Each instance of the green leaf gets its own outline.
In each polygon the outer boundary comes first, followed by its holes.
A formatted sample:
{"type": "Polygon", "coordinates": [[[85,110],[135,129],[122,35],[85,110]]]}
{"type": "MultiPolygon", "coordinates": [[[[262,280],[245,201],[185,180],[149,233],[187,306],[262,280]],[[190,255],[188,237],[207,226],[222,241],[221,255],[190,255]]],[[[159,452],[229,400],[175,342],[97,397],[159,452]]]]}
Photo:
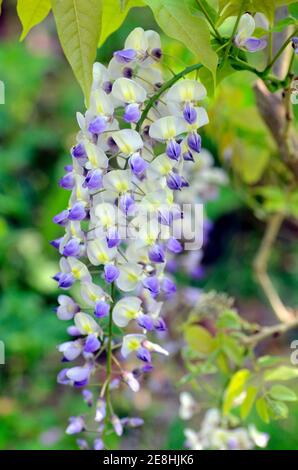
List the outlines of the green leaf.
{"type": "Polygon", "coordinates": [[[206,329],[198,325],[192,325],[185,328],[184,334],[185,340],[190,348],[194,351],[199,352],[204,354],[208,354],[214,350],[216,346],[214,338],[211,335],[206,329]]]}
{"type": "Polygon", "coordinates": [[[234,374],[231,379],[225,393],[223,405],[223,412],[226,416],[233,407],[234,401],[244,390],[246,382],[250,376],[250,371],[247,369],[241,369],[234,374]]]}
{"type": "Polygon", "coordinates": [[[125,19],[130,9],[136,7],[144,7],[145,5],[144,0],[128,0],[125,2],[121,2],[118,0],[109,0],[103,2],[102,19],[102,27],[99,42],[100,47],[110,35],[119,28],[125,19]],[[123,5],[120,4],[123,3],[123,5]]]}
{"type": "Polygon", "coordinates": [[[276,364],[282,360],[284,358],[280,357],[267,355],[263,356],[262,356],[257,359],[257,362],[260,367],[269,367],[276,364]]]}
{"type": "Polygon", "coordinates": [[[260,146],[248,141],[244,147],[242,141],[235,141],[235,152],[232,159],[232,163],[233,167],[238,174],[245,183],[250,184],[254,184],[258,182],[262,176],[269,162],[270,154],[267,148],[261,148],[260,146]]]}
{"type": "MultiPolygon", "coordinates": [[[[274,15],[276,8],[294,3],[298,0],[245,0],[243,7],[243,12],[249,11],[251,13],[260,12],[264,14],[268,19],[272,25],[274,21],[274,15]]],[[[230,16],[237,15],[239,11],[240,4],[240,0],[219,0],[219,4],[221,16],[219,21],[221,23],[230,16]]]]}
{"type": "Polygon", "coordinates": [[[269,412],[271,417],[274,419],[284,419],[288,417],[289,410],[286,404],[281,401],[269,400],[267,403],[269,412]]]}
{"type": "Polygon", "coordinates": [[[52,6],[57,27],[58,34],[65,54],[83,91],[88,105],[92,79],[92,67],[96,57],[96,52],[100,34],[101,26],[102,1],[98,0],[52,0],[52,6]]]}
{"type": "Polygon", "coordinates": [[[2,7],[3,0],[0,0],[0,13],[1,15],[2,7]]]}
{"type": "Polygon", "coordinates": [[[245,420],[250,413],[252,408],[258,391],[257,387],[253,386],[248,386],[246,392],[246,396],[241,406],[240,410],[240,414],[242,419],[245,420]]]}
{"type": "Polygon", "coordinates": [[[241,320],[238,314],[233,310],[226,310],[221,314],[220,314],[216,323],[216,327],[223,329],[227,328],[228,329],[234,329],[239,330],[241,327],[241,320]]]}
{"type": "Polygon", "coordinates": [[[209,17],[213,22],[215,24],[217,20],[218,16],[217,11],[209,4],[207,0],[188,0],[188,7],[191,13],[194,14],[198,14],[204,15],[204,10],[209,16],[209,17]]]}
{"type": "Polygon", "coordinates": [[[256,401],[256,409],[259,416],[265,423],[269,423],[270,421],[269,409],[266,401],[263,396],[256,401]]]}
{"type": "MultiPolygon", "coordinates": [[[[27,35],[30,30],[36,25],[43,21],[47,16],[51,9],[51,0],[18,0],[17,5],[17,12],[19,17],[22,24],[23,30],[20,38],[21,42],[27,35]]],[[[2,1],[0,4],[0,11],[1,9],[1,5],[2,1]]]]}
{"type": "Polygon", "coordinates": [[[222,335],[221,338],[221,346],[222,350],[226,355],[229,359],[237,365],[241,365],[243,358],[244,347],[241,345],[239,341],[232,337],[227,335],[222,335]]]}
{"type": "Polygon", "coordinates": [[[298,2],[294,2],[296,3],[291,4],[288,9],[289,9],[289,11],[290,15],[296,19],[298,19],[298,2]]]}
{"type": "Polygon", "coordinates": [[[268,382],[271,381],[280,381],[278,380],[285,381],[290,380],[296,378],[298,378],[298,368],[291,367],[287,366],[281,366],[273,370],[267,371],[266,371],[264,375],[264,380],[268,382]]]}
{"type": "Polygon", "coordinates": [[[270,390],[269,394],[273,399],[283,401],[297,401],[297,396],[295,392],[291,389],[283,385],[273,385],[270,390]]]}
{"type": "Polygon", "coordinates": [[[280,32],[290,25],[295,24],[296,24],[296,20],[295,19],[291,17],[286,17],[288,18],[284,18],[278,21],[276,24],[272,29],[273,32],[280,32]]]}
{"type": "Polygon", "coordinates": [[[183,0],[165,0],[161,3],[160,0],[145,0],[145,3],[152,9],[155,19],[163,31],[169,36],[181,42],[196,56],[197,60],[212,72],[214,83],[216,80],[216,73],[218,58],[211,46],[209,29],[205,19],[192,15],[187,8],[187,1],[183,0]]]}

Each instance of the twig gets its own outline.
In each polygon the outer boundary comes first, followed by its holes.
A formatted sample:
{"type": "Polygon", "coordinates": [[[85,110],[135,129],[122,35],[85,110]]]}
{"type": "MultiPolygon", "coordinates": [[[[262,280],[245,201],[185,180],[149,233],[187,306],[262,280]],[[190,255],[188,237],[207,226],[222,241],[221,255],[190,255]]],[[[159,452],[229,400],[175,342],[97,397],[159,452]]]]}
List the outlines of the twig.
{"type": "Polygon", "coordinates": [[[273,215],[267,224],[267,226],[261,245],[254,262],[254,267],[257,278],[274,312],[279,320],[284,323],[292,323],[295,319],[293,313],[284,306],[267,272],[268,266],[268,262],[272,248],[279,232],[281,226],[284,219],[284,214],[278,213],[273,215]]]}
{"type": "Polygon", "coordinates": [[[200,8],[201,8],[202,12],[206,18],[208,22],[212,28],[217,38],[221,40],[222,38],[219,32],[215,26],[213,21],[205,7],[201,1],[202,0],[196,0],[197,3],[200,8]]]}
{"type": "Polygon", "coordinates": [[[261,328],[263,329],[260,332],[253,335],[244,337],[242,341],[246,345],[251,345],[255,346],[258,343],[264,340],[277,334],[283,334],[290,330],[295,328],[298,327],[298,319],[289,323],[281,323],[273,326],[261,328]]]}

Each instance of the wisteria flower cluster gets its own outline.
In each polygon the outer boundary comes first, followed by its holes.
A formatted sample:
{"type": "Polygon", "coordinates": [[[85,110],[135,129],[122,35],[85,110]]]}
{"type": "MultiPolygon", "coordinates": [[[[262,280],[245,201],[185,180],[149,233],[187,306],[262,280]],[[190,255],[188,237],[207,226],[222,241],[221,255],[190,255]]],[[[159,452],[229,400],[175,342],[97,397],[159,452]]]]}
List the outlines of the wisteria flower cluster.
{"type": "MultiPolygon", "coordinates": [[[[54,222],[65,229],[64,236],[51,242],[61,253],[60,270],[54,277],[60,288],[66,291],[75,286],[79,286],[80,302],[65,294],[58,296],[57,317],[62,320],[73,320],[73,324],[67,330],[72,339],[58,346],[66,366],[58,375],[58,383],[81,388],[85,402],[96,409],[90,422],[84,415],[71,417],[66,432],[71,435],[90,430],[97,433],[91,448],[102,450],[107,433],[114,432],[120,436],[125,426],[135,427],[142,424],[142,419],[134,417],[118,418],[113,411],[110,392],[124,383],[135,393],[139,390],[141,377],[152,369],[153,354],[169,355],[153,338],[167,328],[160,314],[163,302],[176,292],[175,283],[165,269],[168,255],[179,253],[183,250],[182,242],[172,232],[174,221],[183,220],[183,213],[175,195],[189,184],[183,172],[185,162],[196,162],[201,150],[201,137],[196,130],[209,122],[207,112],[198,103],[206,97],[206,90],[198,81],[185,78],[175,83],[148,109],[148,101],[157,94],[164,82],[160,66],[163,57],[159,34],[136,27],[128,36],[123,50],[116,51],[107,67],[99,63],[94,64],[90,103],[85,115],[78,113],[77,117],[80,128],[76,143],[71,151],[72,163],[65,168],[66,172],[60,181],[60,186],[71,192],[68,207],[54,217],[54,222]],[[90,387],[98,388],[98,393],[91,392],[90,387]],[[75,360],[81,361],[73,366],[75,360]]],[[[79,439],[79,446],[85,449],[91,445],[84,439],[79,439]]]]}
{"type": "MultiPolygon", "coordinates": [[[[254,425],[249,425],[248,428],[236,426],[230,426],[223,418],[219,410],[215,408],[211,408],[206,413],[203,418],[199,431],[196,431],[191,428],[186,428],[184,432],[186,440],[186,447],[192,450],[251,450],[257,447],[264,448],[268,445],[269,437],[267,433],[259,432],[254,425]]],[[[179,415],[182,420],[190,420],[199,409],[198,404],[189,392],[183,392],[180,396],[180,406],[179,415]]]]}

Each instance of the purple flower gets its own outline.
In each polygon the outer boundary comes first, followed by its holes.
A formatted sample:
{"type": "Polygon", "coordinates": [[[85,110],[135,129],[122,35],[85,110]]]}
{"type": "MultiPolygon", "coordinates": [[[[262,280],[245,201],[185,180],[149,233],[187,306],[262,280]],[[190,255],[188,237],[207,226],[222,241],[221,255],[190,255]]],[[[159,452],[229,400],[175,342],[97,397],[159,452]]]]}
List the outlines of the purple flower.
{"type": "Polygon", "coordinates": [[[72,148],[72,156],[75,158],[82,158],[87,157],[84,145],[82,142],[81,142],[72,148]]]}
{"type": "Polygon", "coordinates": [[[51,242],[50,240],[50,243],[54,248],[59,249],[60,244],[63,239],[63,237],[60,237],[60,238],[52,240],[51,242]]]}
{"type": "Polygon", "coordinates": [[[167,331],[167,327],[163,319],[161,318],[160,318],[155,321],[154,326],[155,330],[160,331],[162,332],[167,331]]]}
{"type": "Polygon", "coordinates": [[[133,76],[133,69],[129,67],[124,67],[122,71],[122,73],[123,77],[131,79],[133,76]]]}
{"type": "Polygon", "coordinates": [[[298,54],[298,37],[293,37],[291,41],[292,41],[292,46],[295,52],[295,54],[298,54]]]}
{"type": "Polygon", "coordinates": [[[63,289],[67,289],[71,287],[74,284],[75,280],[72,274],[70,273],[61,273],[58,280],[58,286],[63,289]]]}
{"type": "Polygon", "coordinates": [[[170,296],[174,294],[177,290],[176,286],[174,282],[167,278],[164,278],[162,282],[161,288],[164,293],[168,296],[170,296]]]}
{"type": "Polygon", "coordinates": [[[75,367],[68,369],[66,372],[66,376],[73,382],[74,386],[78,387],[82,387],[88,384],[89,379],[91,371],[89,367],[75,367]]]}
{"type": "Polygon", "coordinates": [[[80,244],[80,240],[76,238],[72,238],[74,239],[70,239],[66,244],[63,249],[63,255],[66,256],[72,256],[74,257],[79,256],[81,249],[80,244]]]}
{"type": "Polygon", "coordinates": [[[81,334],[77,327],[73,325],[72,325],[67,328],[67,332],[70,336],[77,337],[81,335],[81,334]]]}
{"type": "Polygon", "coordinates": [[[152,371],[154,367],[152,363],[148,363],[142,367],[142,372],[144,373],[148,373],[152,371]]]}
{"type": "Polygon", "coordinates": [[[93,394],[90,390],[84,389],[82,392],[83,398],[87,405],[90,407],[93,405],[93,394]]]}
{"type": "Polygon", "coordinates": [[[62,344],[58,347],[59,351],[63,353],[63,362],[73,361],[75,359],[81,354],[82,350],[82,346],[81,341],[77,340],[75,341],[70,341],[62,344]]]}
{"type": "Polygon", "coordinates": [[[132,61],[136,58],[137,54],[136,50],[132,49],[124,49],[114,52],[114,54],[113,54],[116,60],[120,63],[128,63],[132,61]]]}
{"type": "Polygon", "coordinates": [[[187,143],[190,148],[190,149],[198,153],[200,153],[201,149],[201,138],[199,134],[196,133],[198,132],[193,132],[188,135],[187,143]]]}
{"type": "Polygon", "coordinates": [[[151,56],[157,60],[160,60],[162,57],[162,50],[159,48],[153,48],[151,52],[151,56]]]}
{"type": "Polygon", "coordinates": [[[154,324],[153,320],[150,316],[146,315],[142,314],[144,315],[139,316],[137,320],[138,325],[143,328],[149,331],[152,331],[154,326],[154,324]]]}
{"type": "Polygon", "coordinates": [[[86,339],[85,348],[84,346],[84,351],[88,353],[92,353],[98,350],[99,350],[101,342],[100,344],[100,342],[95,334],[89,334],[86,339]]]}
{"type": "Polygon", "coordinates": [[[64,225],[66,222],[69,215],[69,210],[64,210],[58,214],[55,217],[54,215],[53,221],[54,223],[60,225],[64,225]]]}
{"type": "Polygon", "coordinates": [[[97,117],[91,121],[88,127],[88,131],[92,134],[99,134],[103,132],[107,129],[107,122],[105,117],[99,116],[97,117]]]}
{"type": "Polygon", "coordinates": [[[96,317],[101,318],[105,317],[109,314],[110,308],[109,304],[103,301],[98,301],[95,306],[95,311],[94,313],[96,317]]]}
{"type": "Polygon", "coordinates": [[[123,427],[120,420],[116,415],[112,415],[111,418],[111,422],[115,432],[117,436],[122,436],[123,432],[123,427]]]}
{"type": "Polygon", "coordinates": [[[161,245],[155,244],[154,246],[150,248],[148,254],[149,254],[149,258],[152,262],[157,263],[163,263],[165,260],[165,255],[164,250],[161,245]]]}
{"type": "Polygon", "coordinates": [[[68,217],[69,220],[83,220],[86,216],[85,205],[81,202],[76,202],[72,207],[69,212],[68,217]]]}
{"type": "Polygon", "coordinates": [[[154,296],[158,295],[160,290],[158,278],[154,276],[150,276],[152,277],[148,277],[143,280],[143,286],[147,289],[148,289],[150,293],[154,296]]]}
{"type": "Polygon", "coordinates": [[[103,439],[98,438],[94,440],[93,446],[94,450],[103,450],[104,448],[104,444],[102,440],[103,439]]]}
{"type": "Polygon", "coordinates": [[[87,175],[85,179],[85,181],[83,185],[85,187],[87,187],[92,190],[93,189],[99,189],[103,187],[102,180],[102,172],[100,169],[96,169],[94,170],[90,170],[87,175]]]}
{"type": "Polygon", "coordinates": [[[125,111],[123,117],[124,120],[129,123],[134,123],[138,122],[141,116],[141,112],[138,105],[136,104],[128,104],[127,106],[126,104],[125,111]]]}
{"type": "Polygon", "coordinates": [[[102,86],[104,91],[105,91],[106,94],[110,94],[112,90],[112,82],[108,81],[105,81],[102,86]]]}
{"type": "Polygon", "coordinates": [[[178,160],[181,153],[181,146],[174,140],[170,140],[167,145],[166,149],[166,153],[169,158],[173,160],[178,160]]]}
{"type": "Polygon", "coordinates": [[[72,434],[76,434],[82,432],[85,428],[85,423],[83,417],[79,416],[80,417],[70,417],[69,420],[70,424],[68,426],[66,430],[66,433],[72,435],[72,434]]]}
{"type": "Polygon", "coordinates": [[[169,174],[166,179],[167,182],[167,186],[172,190],[180,190],[182,186],[182,179],[179,174],[173,172],[169,174]]]}
{"type": "Polygon", "coordinates": [[[194,159],[194,158],[190,150],[187,150],[189,151],[183,153],[183,159],[186,161],[192,161],[193,163],[194,159]]]}
{"type": "Polygon", "coordinates": [[[109,248],[112,248],[119,245],[121,242],[118,231],[117,231],[116,227],[110,227],[108,230],[106,238],[107,239],[107,243],[109,248]]]}
{"type": "Polygon", "coordinates": [[[120,273],[118,268],[115,266],[111,264],[107,265],[105,265],[104,270],[104,277],[106,281],[106,282],[111,283],[113,282],[118,278],[120,273]]]}
{"type": "Polygon", "coordinates": [[[76,442],[80,450],[89,450],[89,446],[87,441],[84,439],[77,439],[76,442]]]}
{"type": "Polygon", "coordinates": [[[133,198],[130,194],[125,194],[119,198],[119,206],[122,211],[127,215],[133,215],[135,210],[135,202],[133,198]]]}
{"type": "Polygon", "coordinates": [[[195,109],[188,103],[187,103],[184,108],[183,112],[183,116],[186,121],[190,124],[194,124],[196,121],[197,117],[197,113],[195,109]]]}
{"type": "Polygon", "coordinates": [[[136,354],[137,358],[147,363],[151,363],[151,355],[147,348],[141,347],[137,350],[136,354]]]}
{"type": "Polygon", "coordinates": [[[73,188],[75,184],[75,180],[74,176],[72,172],[69,172],[60,179],[59,184],[63,189],[69,190],[73,189],[73,188]]]}
{"type": "Polygon", "coordinates": [[[112,151],[117,152],[119,151],[117,150],[119,150],[117,145],[115,141],[112,137],[109,137],[107,140],[107,144],[112,151]]]}
{"type": "Polygon", "coordinates": [[[178,240],[173,237],[172,237],[168,240],[167,245],[167,249],[173,253],[177,254],[182,252],[183,250],[183,248],[181,244],[178,240]]]}
{"type": "Polygon", "coordinates": [[[244,46],[249,52],[256,52],[263,49],[267,46],[267,42],[265,39],[252,37],[250,38],[249,38],[245,41],[244,46]]]}
{"type": "Polygon", "coordinates": [[[70,383],[70,379],[68,378],[66,374],[69,369],[63,369],[58,373],[57,378],[57,383],[63,385],[68,385],[70,383]]]}
{"type": "Polygon", "coordinates": [[[136,153],[132,155],[129,160],[129,164],[132,171],[135,175],[140,176],[145,171],[148,166],[148,163],[137,153],[136,153]]]}

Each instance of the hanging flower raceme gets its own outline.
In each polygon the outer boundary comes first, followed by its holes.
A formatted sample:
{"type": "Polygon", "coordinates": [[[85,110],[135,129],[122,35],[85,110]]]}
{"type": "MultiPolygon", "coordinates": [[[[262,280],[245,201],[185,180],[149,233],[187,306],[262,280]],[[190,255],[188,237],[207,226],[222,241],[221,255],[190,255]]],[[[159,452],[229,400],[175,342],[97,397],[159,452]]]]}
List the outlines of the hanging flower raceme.
{"type": "MultiPolygon", "coordinates": [[[[66,172],[59,185],[70,192],[69,206],[53,218],[54,222],[64,228],[65,234],[51,243],[61,253],[60,270],[54,277],[60,287],[66,291],[77,285],[76,298],[64,294],[59,296],[57,312],[58,319],[74,322],[67,330],[71,338],[57,347],[67,365],[58,375],[58,383],[83,388],[83,399],[89,407],[94,407],[93,420],[85,416],[71,417],[66,433],[76,434],[90,430],[98,434],[91,448],[101,449],[108,430],[121,435],[125,426],[134,427],[142,424],[140,417],[118,419],[113,410],[110,392],[122,385],[134,392],[139,391],[142,375],[153,369],[153,360],[156,355],[167,356],[168,352],[155,340],[156,332],[166,331],[166,325],[160,314],[163,302],[177,291],[175,283],[166,270],[167,257],[184,250],[182,244],[172,233],[173,224],[182,220],[183,213],[177,201],[177,193],[189,185],[183,168],[200,158],[201,138],[197,130],[208,122],[208,115],[200,103],[206,96],[206,89],[195,80],[186,79],[176,83],[156,102],[151,110],[144,112],[149,99],[156,93],[163,81],[159,63],[163,58],[158,33],[137,28],[128,36],[123,50],[116,52],[107,68],[100,64],[94,64],[90,104],[85,114],[78,114],[79,131],[77,141],[71,151],[72,164],[65,168],[66,172]],[[97,394],[85,388],[99,382],[103,383],[97,394]],[[125,365],[127,360],[134,365],[131,370],[125,365]]],[[[80,448],[89,448],[90,444],[85,439],[79,439],[80,448]]]]}

